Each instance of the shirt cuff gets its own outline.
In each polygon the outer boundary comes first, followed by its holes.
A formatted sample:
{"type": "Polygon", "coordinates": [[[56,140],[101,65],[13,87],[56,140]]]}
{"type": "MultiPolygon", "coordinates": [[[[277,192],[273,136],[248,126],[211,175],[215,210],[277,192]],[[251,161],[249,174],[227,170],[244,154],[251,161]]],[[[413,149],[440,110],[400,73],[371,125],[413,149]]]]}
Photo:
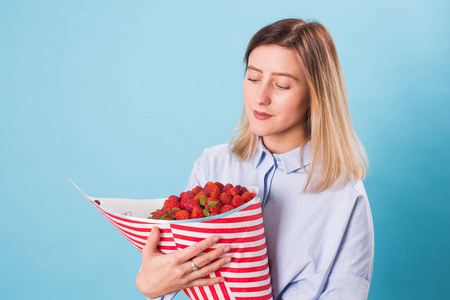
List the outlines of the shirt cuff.
{"type": "Polygon", "coordinates": [[[175,297],[178,292],[174,292],[169,294],[168,294],[161,297],[155,298],[150,298],[146,297],[147,299],[148,300],[171,300],[175,297]]]}

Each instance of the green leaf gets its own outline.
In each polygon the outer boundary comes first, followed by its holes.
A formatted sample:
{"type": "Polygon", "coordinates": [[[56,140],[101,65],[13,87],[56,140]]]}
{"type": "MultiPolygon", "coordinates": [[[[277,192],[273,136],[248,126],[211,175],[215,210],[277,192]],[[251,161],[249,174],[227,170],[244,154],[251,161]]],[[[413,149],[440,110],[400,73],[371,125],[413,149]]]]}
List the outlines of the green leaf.
{"type": "Polygon", "coordinates": [[[210,215],[209,211],[205,208],[203,211],[203,212],[205,216],[205,217],[209,217],[210,215]]]}
{"type": "Polygon", "coordinates": [[[177,207],[173,207],[171,210],[171,211],[176,210],[181,210],[181,209],[177,207]]]}
{"type": "Polygon", "coordinates": [[[210,207],[214,207],[217,203],[219,201],[211,201],[209,202],[208,203],[209,208],[210,207]]]}
{"type": "Polygon", "coordinates": [[[169,214],[168,217],[175,219],[176,218],[175,215],[171,214],[169,214]]]}
{"type": "Polygon", "coordinates": [[[146,219],[153,219],[153,216],[150,216],[146,219]]]}
{"type": "Polygon", "coordinates": [[[159,220],[164,220],[164,219],[166,216],[166,214],[165,214],[159,218],[161,219],[159,220]]]}
{"type": "Polygon", "coordinates": [[[152,215],[156,213],[156,211],[152,212],[150,214],[152,215]]]}
{"type": "Polygon", "coordinates": [[[203,194],[200,198],[200,202],[199,200],[200,204],[200,205],[204,206],[205,204],[205,197],[203,194]]]}

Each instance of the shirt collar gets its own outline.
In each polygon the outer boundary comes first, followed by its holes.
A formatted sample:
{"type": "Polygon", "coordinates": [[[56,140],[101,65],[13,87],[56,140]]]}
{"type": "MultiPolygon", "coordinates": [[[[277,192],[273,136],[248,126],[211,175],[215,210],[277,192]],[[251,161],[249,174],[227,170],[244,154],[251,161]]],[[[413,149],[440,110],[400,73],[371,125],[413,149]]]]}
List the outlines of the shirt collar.
{"type": "MultiPolygon", "coordinates": [[[[265,147],[262,141],[262,138],[259,138],[258,144],[256,152],[254,158],[255,169],[259,167],[263,160],[268,157],[272,157],[272,159],[277,159],[281,162],[281,166],[286,173],[290,173],[296,171],[302,167],[299,160],[299,153],[300,147],[297,148],[285,153],[279,154],[271,154],[269,150],[265,147]]],[[[303,148],[302,157],[302,162],[303,168],[310,164],[310,142],[309,140],[303,148]]]]}

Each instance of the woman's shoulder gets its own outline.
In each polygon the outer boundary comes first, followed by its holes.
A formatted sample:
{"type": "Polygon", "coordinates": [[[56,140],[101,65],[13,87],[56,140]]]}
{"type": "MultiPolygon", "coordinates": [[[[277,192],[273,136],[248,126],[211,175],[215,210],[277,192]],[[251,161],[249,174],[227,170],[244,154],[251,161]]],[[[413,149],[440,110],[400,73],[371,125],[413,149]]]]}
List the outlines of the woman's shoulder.
{"type": "Polygon", "coordinates": [[[204,149],[203,154],[209,155],[220,154],[227,154],[231,153],[231,148],[230,144],[221,144],[217,145],[204,149]]]}
{"type": "Polygon", "coordinates": [[[359,180],[351,179],[343,183],[335,182],[334,185],[322,191],[324,197],[331,197],[343,200],[347,199],[347,201],[355,202],[358,199],[365,198],[363,199],[367,200],[367,195],[362,180],[358,179],[359,180]]]}
{"type": "Polygon", "coordinates": [[[207,161],[221,159],[219,160],[236,159],[235,155],[232,151],[231,146],[230,144],[219,144],[205,149],[199,159],[200,160],[209,160],[207,161]]]}

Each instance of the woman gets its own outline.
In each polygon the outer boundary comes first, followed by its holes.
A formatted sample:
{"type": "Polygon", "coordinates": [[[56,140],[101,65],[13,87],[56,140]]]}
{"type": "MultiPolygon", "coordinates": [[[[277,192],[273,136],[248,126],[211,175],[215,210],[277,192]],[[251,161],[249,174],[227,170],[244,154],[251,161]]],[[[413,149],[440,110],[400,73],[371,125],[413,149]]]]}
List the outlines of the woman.
{"type": "MultiPolygon", "coordinates": [[[[368,201],[361,179],[365,177],[367,161],[365,152],[352,127],[342,72],[333,40],[325,27],[319,23],[287,18],[264,27],[251,39],[245,55],[246,73],[243,85],[244,108],[237,132],[229,145],[220,145],[207,149],[195,163],[187,189],[213,181],[259,187],[261,192],[264,224],[274,299],[367,299],[373,266],[373,224],[368,201]]],[[[169,299],[179,290],[185,287],[216,284],[224,278],[202,278],[207,274],[230,262],[227,256],[214,260],[228,251],[227,245],[201,256],[196,256],[218,240],[213,236],[186,249],[165,256],[155,249],[160,234],[155,229],[150,235],[144,251],[142,268],[136,279],[138,288],[149,297],[169,299]]]]}

